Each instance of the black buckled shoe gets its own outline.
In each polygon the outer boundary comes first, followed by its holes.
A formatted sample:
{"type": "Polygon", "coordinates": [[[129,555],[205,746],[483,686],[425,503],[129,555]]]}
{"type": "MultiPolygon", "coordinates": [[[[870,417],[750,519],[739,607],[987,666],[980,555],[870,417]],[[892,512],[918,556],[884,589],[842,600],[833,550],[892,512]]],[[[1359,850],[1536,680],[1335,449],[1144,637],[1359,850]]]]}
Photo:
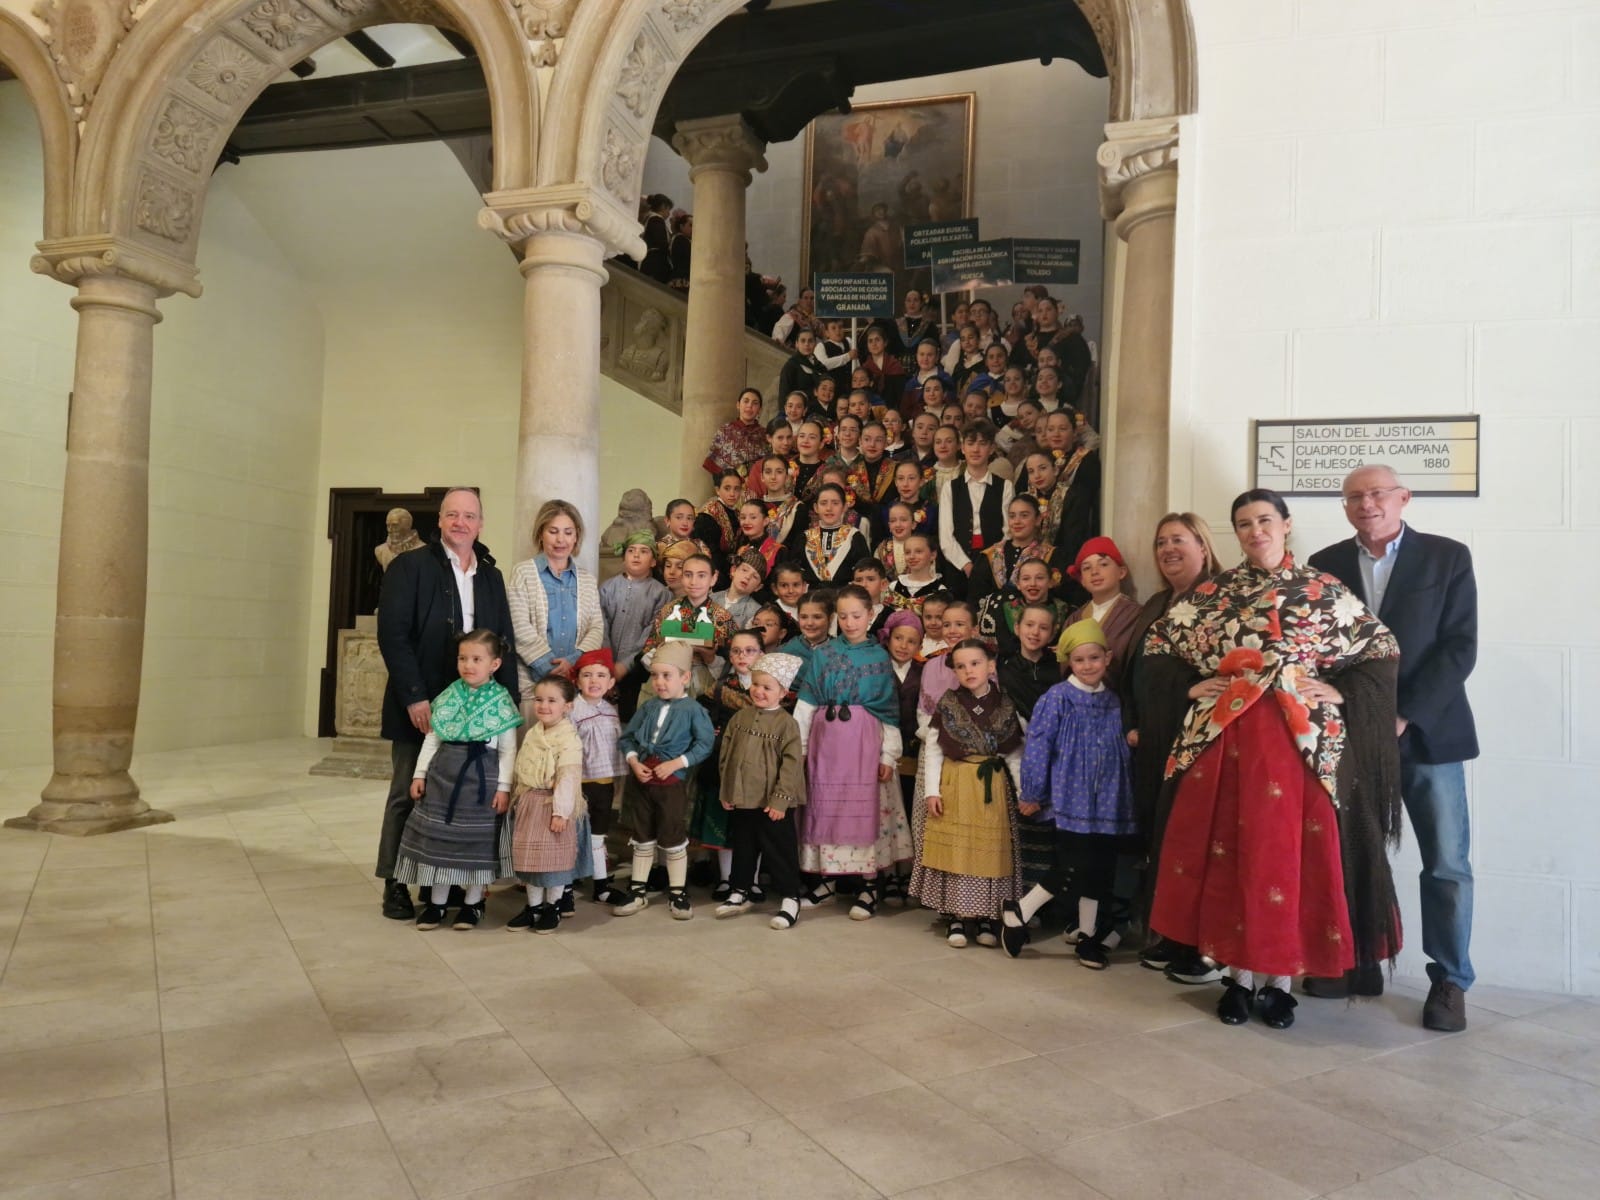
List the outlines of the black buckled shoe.
{"type": "Polygon", "coordinates": [[[1104,970],[1109,964],[1109,956],[1106,948],[1102,941],[1093,937],[1087,937],[1080,940],[1075,947],[1075,954],[1079,965],[1094,970],[1104,970]]]}
{"type": "Polygon", "coordinates": [[[474,904],[462,904],[458,910],[452,928],[459,931],[470,930],[477,927],[481,920],[486,906],[484,901],[480,901],[474,904]]]}
{"type": "Polygon", "coordinates": [[[446,917],[446,908],[430,903],[424,906],[417,915],[416,929],[426,931],[436,929],[443,923],[446,917]]]}
{"type": "Polygon", "coordinates": [[[560,920],[575,915],[575,895],[570,886],[555,903],[554,905],[560,920]]]}
{"type": "Polygon", "coordinates": [[[558,929],[561,922],[561,917],[557,905],[548,902],[538,906],[535,910],[534,920],[531,929],[536,934],[546,935],[554,932],[558,929]]]}

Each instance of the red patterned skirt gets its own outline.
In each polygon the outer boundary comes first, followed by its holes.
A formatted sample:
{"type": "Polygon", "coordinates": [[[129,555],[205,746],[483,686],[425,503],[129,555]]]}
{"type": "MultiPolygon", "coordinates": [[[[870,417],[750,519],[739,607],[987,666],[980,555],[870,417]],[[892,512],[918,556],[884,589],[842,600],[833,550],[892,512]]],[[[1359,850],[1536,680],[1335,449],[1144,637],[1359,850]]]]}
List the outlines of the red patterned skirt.
{"type": "Polygon", "coordinates": [[[1150,924],[1161,935],[1193,946],[1225,965],[1272,975],[1336,977],[1356,964],[1343,880],[1337,813],[1326,790],[1302,757],[1277,706],[1268,697],[1243,713],[1205,750],[1180,780],[1163,842],[1150,924]]]}

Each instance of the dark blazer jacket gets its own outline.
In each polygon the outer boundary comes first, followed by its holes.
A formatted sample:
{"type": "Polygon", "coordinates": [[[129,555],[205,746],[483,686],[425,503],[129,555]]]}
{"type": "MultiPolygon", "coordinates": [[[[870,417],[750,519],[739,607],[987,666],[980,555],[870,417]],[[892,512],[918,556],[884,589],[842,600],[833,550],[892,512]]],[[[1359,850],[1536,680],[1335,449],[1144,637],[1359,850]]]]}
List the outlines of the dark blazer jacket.
{"type": "MultiPolygon", "coordinates": [[[[1401,755],[1426,764],[1466,761],[1479,756],[1479,746],[1464,683],[1475,666],[1477,647],[1477,594],[1470,549],[1461,543],[1406,526],[1378,617],[1395,635],[1401,648],[1398,688],[1398,713],[1410,723],[1401,741],[1401,755]]],[[[1309,564],[1338,578],[1367,602],[1354,538],[1337,543],[1310,556],[1309,564]]]]}
{"type": "MultiPolygon", "coordinates": [[[[392,741],[422,742],[424,736],[412,725],[406,710],[412,702],[435,699],[457,676],[455,637],[463,631],[460,598],[450,564],[443,546],[435,540],[424,547],[396,557],[383,577],[378,610],[378,642],[389,676],[383,703],[381,736],[392,741]]],[[[479,565],[474,576],[475,627],[494,630],[510,645],[515,644],[504,580],[487,549],[477,542],[473,549],[479,565]]],[[[519,695],[516,654],[507,652],[495,677],[517,701],[519,695]]]]}

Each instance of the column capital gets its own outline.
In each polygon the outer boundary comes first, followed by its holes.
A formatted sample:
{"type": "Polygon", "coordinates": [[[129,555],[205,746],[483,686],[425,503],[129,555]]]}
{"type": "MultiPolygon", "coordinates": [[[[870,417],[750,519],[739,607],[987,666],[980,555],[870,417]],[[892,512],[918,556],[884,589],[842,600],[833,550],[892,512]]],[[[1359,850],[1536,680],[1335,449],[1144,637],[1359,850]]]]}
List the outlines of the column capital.
{"type": "MultiPolygon", "coordinates": [[[[1151,174],[1164,171],[1175,175],[1178,159],[1178,122],[1174,117],[1110,123],[1105,126],[1106,140],[1098,149],[1096,157],[1101,169],[1102,216],[1108,221],[1118,218],[1127,204],[1130,185],[1151,174]]],[[[1175,199],[1175,187],[1171,190],[1175,199]]]]}
{"type": "Polygon", "coordinates": [[[519,244],[541,233],[559,233],[583,236],[596,240],[611,252],[642,260],[646,251],[635,215],[625,213],[606,193],[581,183],[494,192],[484,195],[485,206],[478,215],[478,225],[510,243],[519,244]]]}
{"type": "Polygon", "coordinates": [[[689,163],[691,181],[700,170],[720,170],[741,174],[744,187],[749,185],[753,171],[765,171],[768,165],[764,155],[766,146],[739,113],[677,122],[672,142],[673,148],[689,163]]]}
{"type": "Polygon", "coordinates": [[[30,265],[33,271],[75,286],[87,278],[117,276],[145,284],[155,289],[159,298],[178,292],[197,298],[201,293],[196,270],[192,264],[159,253],[121,238],[108,235],[91,235],[60,238],[36,243],[39,252],[32,257],[30,265]]]}

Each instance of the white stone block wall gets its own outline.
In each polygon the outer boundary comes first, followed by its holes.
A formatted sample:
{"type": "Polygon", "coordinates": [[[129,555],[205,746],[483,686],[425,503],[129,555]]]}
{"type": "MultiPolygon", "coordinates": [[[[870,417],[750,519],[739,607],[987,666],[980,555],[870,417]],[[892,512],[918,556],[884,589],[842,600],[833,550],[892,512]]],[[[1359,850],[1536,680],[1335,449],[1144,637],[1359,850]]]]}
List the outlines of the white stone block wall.
{"type": "MultiPolygon", "coordinates": [[[[1481,497],[1414,499],[1408,514],[1414,526],[1460,539],[1473,547],[1480,589],[1481,653],[1470,687],[1484,753],[1469,769],[1478,886],[1474,958],[1482,983],[1600,993],[1600,809],[1595,800],[1600,748],[1600,625],[1592,615],[1600,578],[1600,10],[1598,0],[1191,0],[1199,48],[1200,113],[1184,124],[1172,477],[1174,506],[1195,508],[1226,534],[1229,499],[1250,483],[1251,419],[1480,414],[1481,497]]],[[[1301,554],[1350,534],[1336,499],[1292,499],[1301,554]]],[[[1415,850],[1407,841],[1396,867],[1410,939],[1401,970],[1421,972],[1415,850]]]]}

